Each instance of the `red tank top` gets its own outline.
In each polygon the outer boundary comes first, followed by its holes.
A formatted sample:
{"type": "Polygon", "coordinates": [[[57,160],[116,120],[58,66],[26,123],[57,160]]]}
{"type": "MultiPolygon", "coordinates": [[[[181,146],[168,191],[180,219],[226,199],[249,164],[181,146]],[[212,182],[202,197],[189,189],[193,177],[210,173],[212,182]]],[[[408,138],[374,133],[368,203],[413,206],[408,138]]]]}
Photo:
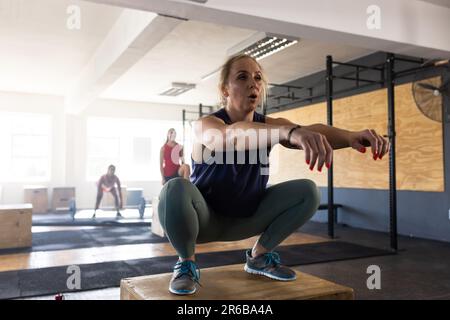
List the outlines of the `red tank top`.
{"type": "Polygon", "coordinates": [[[163,172],[165,177],[169,177],[175,175],[175,173],[177,173],[180,166],[180,157],[181,147],[178,143],[173,147],[169,146],[167,143],[164,145],[163,164],[163,172]]]}

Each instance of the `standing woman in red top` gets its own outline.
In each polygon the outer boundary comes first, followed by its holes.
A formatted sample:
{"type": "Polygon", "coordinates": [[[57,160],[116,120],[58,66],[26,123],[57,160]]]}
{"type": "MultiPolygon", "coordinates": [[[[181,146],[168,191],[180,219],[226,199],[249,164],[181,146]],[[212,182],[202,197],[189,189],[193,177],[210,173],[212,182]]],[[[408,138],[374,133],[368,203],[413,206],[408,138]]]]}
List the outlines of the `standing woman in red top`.
{"type": "Polygon", "coordinates": [[[190,166],[184,163],[183,146],[179,144],[175,141],[176,135],[176,130],[172,128],[168,130],[166,142],[162,147],[160,153],[160,168],[162,179],[162,183],[163,185],[168,181],[174,178],[179,177],[189,179],[190,173],[190,166]]]}

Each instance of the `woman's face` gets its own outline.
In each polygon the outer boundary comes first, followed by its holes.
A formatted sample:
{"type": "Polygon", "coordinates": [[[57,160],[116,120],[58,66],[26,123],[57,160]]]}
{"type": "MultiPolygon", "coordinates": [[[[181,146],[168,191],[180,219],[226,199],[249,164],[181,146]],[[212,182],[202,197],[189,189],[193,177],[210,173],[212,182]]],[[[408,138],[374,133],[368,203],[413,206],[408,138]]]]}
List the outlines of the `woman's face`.
{"type": "Polygon", "coordinates": [[[109,167],[108,170],[107,174],[110,176],[113,176],[115,173],[115,168],[113,167],[109,167]]]}
{"type": "Polygon", "coordinates": [[[168,133],[168,140],[171,141],[175,141],[176,137],[176,133],[175,130],[170,130],[168,133]]]}
{"type": "Polygon", "coordinates": [[[259,67],[252,59],[246,58],[234,62],[230,70],[228,81],[225,86],[223,94],[227,97],[227,105],[247,112],[254,111],[258,105],[261,99],[262,89],[263,86],[262,73],[259,67]]]}

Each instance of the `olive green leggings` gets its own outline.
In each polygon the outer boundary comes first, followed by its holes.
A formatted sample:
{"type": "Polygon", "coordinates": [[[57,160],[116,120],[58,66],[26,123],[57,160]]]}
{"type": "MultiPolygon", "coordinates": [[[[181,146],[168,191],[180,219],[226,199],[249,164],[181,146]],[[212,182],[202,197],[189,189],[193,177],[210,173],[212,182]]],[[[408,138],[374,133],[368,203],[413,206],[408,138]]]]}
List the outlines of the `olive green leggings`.
{"type": "Polygon", "coordinates": [[[188,258],[194,255],[196,243],[203,243],[215,241],[231,241],[245,239],[262,233],[258,243],[268,250],[272,250],[285,239],[311,218],[318,208],[320,203],[320,192],[313,181],[305,179],[292,180],[268,187],[256,211],[249,217],[242,218],[230,217],[215,213],[207,203],[197,187],[187,180],[182,178],[176,178],[167,182],[161,191],[158,212],[161,224],[169,240],[181,258],[188,258]]]}

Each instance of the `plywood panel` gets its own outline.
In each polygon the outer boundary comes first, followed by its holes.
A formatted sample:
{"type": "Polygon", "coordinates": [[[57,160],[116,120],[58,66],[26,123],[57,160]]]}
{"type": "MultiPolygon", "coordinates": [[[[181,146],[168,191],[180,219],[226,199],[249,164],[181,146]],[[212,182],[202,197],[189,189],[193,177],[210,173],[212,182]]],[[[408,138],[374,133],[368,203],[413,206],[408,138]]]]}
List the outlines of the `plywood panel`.
{"type": "MultiPolygon", "coordinates": [[[[308,166],[305,161],[305,155],[303,151],[284,148],[279,144],[272,149],[270,156],[270,174],[269,183],[273,184],[289,180],[306,178],[315,181],[319,186],[327,186],[327,179],[326,168],[320,173],[316,171],[310,171],[308,166]]],[[[288,119],[296,123],[304,125],[311,125],[317,123],[326,123],[326,106],[324,102],[299,109],[295,109],[268,115],[275,118],[279,117],[288,119]]]]}
{"type": "MultiPolygon", "coordinates": [[[[406,190],[444,192],[444,169],[442,124],[428,119],[417,109],[411,93],[411,83],[395,87],[397,148],[396,153],[397,175],[397,190],[406,190]]],[[[362,154],[355,150],[348,148],[334,151],[334,187],[353,188],[382,189],[389,189],[389,160],[388,155],[381,160],[374,161],[370,153],[362,154]]],[[[386,89],[382,89],[371,92],[335,100],[333,114],[334,126],[353,131],[368,129],[375,129],[379,134],[387,135],[387,96],[386,89]]],[[[316,182],[320,186],[327,186],[327,171],[325,167],[321,174],[317,171],[311,172],[304,161],[304,152],[290,150],[277,146],[271,156],[275,163],[275,169],[269,183],[274,183],[299,178],[308,178],[316,182]],[[298,157],[299,163],[295,162],[298,157]]],[[[320,103],[315,105],[294,109],[269,115],[273,117],[284,117],[302,125],[308,125],[314,123],[326,123],[326,103],[320,103]]]]}
{"type": "Polygon", "coordinates": [[[342,300],[350,300],[354,298],[353,289],[307,274],[296,271],[297,281],[275,281],[261,276],[251,275],[244,271],[244,265],[234,265],[201,269],[201,286],[196,294],[188,296],[179,296],[169,293],[168,288],[172,273],[145,276],[141,277],[122,279],[121,284],[121,300],[183,300],[187,299],[216,300],[310,300],[319,299],[342,300]]]}
{"type": "Polygon", "coordinates": [[[407,190],[421,190],[441,192],[445,191],[444,174],[444,153],[442,124],[434,121],[424,116],[416,106],[411,91],[411,83],[400,87],[396,92],[396,105],[397,109],[396,118],[396,124],[400,129],[398,133],[397,161],[401,168],[398,172],[397,177],[397,188],[407,190]]]}
{"type": "MultiPolygon", "coordinates": [[[[389,177],[389,158],[386,156],[381,160],[374,161],[370,149],[364,154],[350,148],[336,150],[334,153],[334,183],[335,187],[363,188],[374,189],[388,189],[389,177]]],[[[387,135],[387,95],[386,90],[377,90],[371,92],[346,98],[336,100],[333,105],[334,126],[352,131],[358,131],[366,129],[373,129],[381,135],[387,135]]],[[[401,128],[397,126],[397,133],[401,132],[401,128]]],[[[400,170],[399,164],[397,167],[400,170]]]]}

